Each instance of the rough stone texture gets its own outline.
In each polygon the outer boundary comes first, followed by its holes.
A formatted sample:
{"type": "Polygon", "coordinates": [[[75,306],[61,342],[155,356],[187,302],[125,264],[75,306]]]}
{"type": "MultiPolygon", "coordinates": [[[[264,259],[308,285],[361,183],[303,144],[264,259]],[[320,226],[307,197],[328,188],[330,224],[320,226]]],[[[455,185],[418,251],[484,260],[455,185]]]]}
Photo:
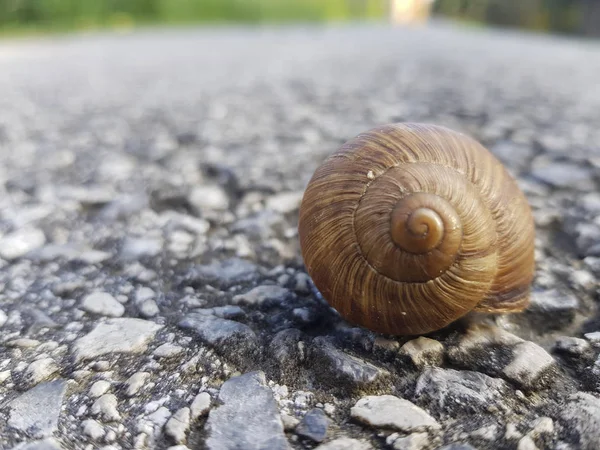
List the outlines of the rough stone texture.
{"type": "Polygon", "coordinates": [[[230,260],[220,261],[216,261],[210,265],[200,266],[193,269],[189,275],[189,279],[194,283],[202,283],[215,284],[220,287],[226,288],[239,283],[255,280],[258,276],[258,269],[256,265],[249,261],[235,258],[230,260]]]}
{"type": "Polygon", "coordinates": [[[451,369],[427,368],[419,378],[416,385],[415,394],[417,398],[424,399],[435,404],[444,411],[451,410],[486,410],[490,406],[502,407],[509,389],[506,383],[502,380],[490,377],[481,373],[468,371],[459,371],[451,369]]]}
{"type": "Polygon", "coordinates": [[[361,398],[352,408],[350,413],[353,418],[368,425],[378,428],[389,428],[409,433],[414,431],[433,430],[440,428],[440,424],[425,411],[409,401],[390,395],[384,395],[382,396],[369,396],[361,398]]]}
{"type": "Polygon", "coordinates": [[[430,442],[429,437],[427,433],[413,433],[407,436],[398,438],[393,441],[392,449],[396,450],[420,450],[427,447],[430,442]]]}
{"type": "Polygon", "coordinates": [[[228,345],[237,345],[235,352],[251,355],[255,350],[258,345],[257,338],[251,328],[244,324],[235,321],[219,318],[209,315],[190,313],[179,324],[180,328],[193,331],[202,341],[216,347],[228,345]]]}
{"type": "Polygon", "coordinates": [[[321,409],[315,408],[308,412],[302,419],[295,430],[298,435],[316,442],[322,442],[327,436],[327,431],[330,421],[321,409]]]}
{"type": "Polygon", "coordinates": [[[191,413],[191,420],[193,421],[198,419],[198,418],[207,414],[210,408],[211,404],[211,399],[210,395],[206,392],[202,392],[195,397],[190,407],[191,413]]]}
{"type": "Polygon", "coordinates": [[[32,251],[42,246],[46,240],[44,233],[40,230],[35,228],[24,228],[15,231],[0,238],[0,257],[9,260],[16,259],[23,256],[32,251]]]}
{"type": "Polygon", "coordinates": [[[123,305],[116,300],[113,296],[105,292],[95,292],[83,298],[81,308],[89,312],[105,316],[114,317],[121,317],[124,313],[125,309],[123,305]]]}
{"type": "Polygon", "coordinates": [[[440,365],[443,359],[444,349],[443,345],[436,341],[435,340],[423,337],[419,337],[419,338],[409,341],[402,346],[400,350],[401,353],[409,357],[414,364],[419,367],[427,365],[440,365]]]}
{"type": "Polygon", "coordinates": [[[389,373],[385,370],[351,355],[335,347],[331,341],[325,338],[319,337],[313,340],[313,351],[315,355],[315,359],[323,366],[324,374],[321,380],[326,383],[339,381],[348,383],[353,387],[379,384],[387,378],[389,373]]]}
{"type": "Polygon", "coordinates": [[[571,322],[575,317],[579,304],[577,297],[571,294],[564,294],[554,289],[553,290],[534,292],[531,297],[531,304],[529,310],[532,316],[539,321],[544,321],[553,327],[558,328],[571,322]]]}
{"type": "Polygon", "coordinates": [[[230,379],[222,386],[219,395],[219,400],[223,404],[210,412],[207,424],[208,438],[206,442],[207,448],[211,450],[231,449],[242,448],[250,450],[255,449],[287,449],[288,445],[283,431],[283,427],[273,395],[269,388],[265,386],[264,374],[260,372],[252,372],[230,379]]]}
{"type": "Polygon", "coordinates": [[[16,398],[9,403],[10,414],[8,421],[8,426],[21,431],[32,437],[48,437],[54,433],[57,428],[61,407],[68,383],[62,379],[50,382],[40,384],[16,398]]]}
{"type": "Polygon", "coordinates": [[[264,285],[254,288],[245,294],[241,294],[233,297],[233,302],[241,304],[262,305],[264,304],[282,302],[288,295],[289,291],[281,286],[271,285],[264,285]]]}
{"type": "Polygon", "coordinates": [[[530,342],[524,342],[516,346],[513,351],[514,353],[511,361],[503,370],[504,375],[510,380],[518,384],[526,389],[531,389],[541,376],[551,368],[554,363],[553,357],[537,344],[530,342]]]}
{"type": "Polygon", "coordinates": [[[56,363],[52,358],[42,358],[31,363],[25,371],[24,378],[24,382],[26,386],[34,386],[40,382],[47,379],[60,370],[60,369],[56,363]]]}
{"type": "Polygon", "coordinates": [[[315,450],[371,450],[373,447],[367,442],[360,440],[342,437],[320,445],[316,447],[315,446],[315,450]]]}
{"type": "Polygon", "coordinates": [[[187,448],[205,448],[222,405],[220,392],[235,375],[260,370],[267,375],[256,396],[243,396],[242,413],[221,429],[247,441],[252,416],[285,419],[286,435],[274,424],[277,447],[368,448],[418,447],[420,432],[406,433],[362,425],[351,418],[350,409],[361,397],[391,395],[410,400],[437,421],[441,428],[428,435],[427,450],[454,443],[482,449],[524,446],[565,450],[593,447],[597,440],[597,399],[600,392],[600,317],[597,312],[600,269],[600,108],[598,43],[493,30],[460,28],[437,21],[426,27],[391,27],[381,24],[137,31],[0,42],[0,399],[0,447],[9,449],[36,439],[9,424],[49,420],[57,448],[168,448],[175,444],[164,428],[178,411],[190,408],[190,426],[185,435],[187,448]],[[533,304],[526,313],[493,317],[471,313],[447,329],[422,337],[379,336],[347,323],[328,307],[303,267],[297,232],[298,205],[314,169],[346,140],[376,125],[401,121],[431,122],[471,135],[498,156],[517,179],[532,207],[536,224],[536,271],[533,304]],[[330,421],[325,440],[319,445],[297,435],[294,428],[313,408],[323,409],[330,421]],[[97,291],[111,296],[110,308],[83,308],[84,300],[97,291]],[[76,383],[63,394],[50,395],[57,377],[76,383]],[[13,412],[10,405],[38,389],[45,393],[13,412]],[[431,357],[415,344],[424,342],[435,348],[431,357]],[[141,384],[126,382],[139,373],[149,374],[141,384]],[[271,407],[260,406],[267,393],[271,407]]]}
{"type": "Polygon", "coordinates": [[[560,416],[563,421],[563,425],[568,433],[572,433],[570,441],[580,444],[583,450],[590,450],[595,449],[600,441],[600,398],[587,393],[580,392],[572,396],[564,409],[561,411],[560,416]]]}
{"type": "Polygon", "coordinates": [[[182,408],[178,411],[169,419],[165,425],[165,434],[171,438],[174,442],[180,444],[186,442],[186,434],[189,429],[190,425],[190,408],[182,408]]]}
{"type": "Polygon", "coordinates": [[[63,448],[56,440],[52,438],[42,440],[34,441],[27,443],[23,443],[13,447],[13,450],[63,450],[63,448]]]}
{"type": "Polygon", "coordinates": [[[119,412],[117,408],[118,404],[118,398],[113,394],[105,394],[100,397],[92,404],[91,411],[92,414],[99,417],[106,422],[118,421],[121,417],[119,412]]]}
{"type": "Polygon", "coordinates": [[[161,326],[154,323],[138,319],[122,318],[124,319],[111,319],[98,324],[91,332],[79,339],[74,343],[73,350],[75,357],[78,361],[96,358],[96,357],[113,353],[121,353],[134,354],[144,352],[147,347],[148,343],[154,336],[161,326]]]}

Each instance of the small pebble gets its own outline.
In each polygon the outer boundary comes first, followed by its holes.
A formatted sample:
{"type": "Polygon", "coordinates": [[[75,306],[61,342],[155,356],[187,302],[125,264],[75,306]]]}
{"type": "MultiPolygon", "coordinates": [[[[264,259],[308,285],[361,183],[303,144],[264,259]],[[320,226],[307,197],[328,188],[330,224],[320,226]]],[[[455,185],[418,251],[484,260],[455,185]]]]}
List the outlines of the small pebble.
{"type": "Polygon", "coordinates": [[[127,386],[126,395],[130,397],[135,396],[141,388],[146,382],[150,374],[147,372],[137,372],[130,377],[125,383],[127,386]]]}
{"type": "Polygon", "coordinates": [[[95,398],[99,397],[103,395],[107,392],[111,385],[110,382],[104,380],[101,380],[97,381],[90,387],[89,394],[90,397],[95,398]]]}
{"type": "Polygon", "coordinates": [[[125,307],[110,294],[105,292],[95,292],[88,295],[82,300],[81,307],[86,311],[92,313],[110,317],[121,317],[124,313],[125,307]]]}
{"type": "Polygon", "coordinates": [[[167,343],[158,347],[153,351],[153,355],[160,358],[170,358],[181,354],[185,350],[180,346],[168,343],[167,343]]]}
{"type": "Polygon", "coordinates": [[[95,420],[89,419],[82,422],[83,433],[90,438],[95,441],[99,441],[101,439],[105,436],[105,431],[101,424],[95,420]]]}
{"type": "Polygon", "coordinates": [[[211,403],[211,396],[206,392],[200,392],[194,399],[190,407],[190,413],[191,421],[196,421],[198,418],[206,415],[210,409],[211,403]]]}
{"type": "Polygon", "coordinates": [[[186,440],[186,434],[189,429],[190,425],[190,408],[184,407],[179,410],[169,419],[165,425],[165,434],[172,439],[175,443],[180,444],[184,443],[186,440]]]}
{"type": "Polygon", "coordinates": [[[117,409],[118,402],[117,397],[113,394],[104,394],[95,401],[92,406],[91,411],[94,415],[101,417],[102,420],[108,422],[119,421],[121,417],[117,409]]]}

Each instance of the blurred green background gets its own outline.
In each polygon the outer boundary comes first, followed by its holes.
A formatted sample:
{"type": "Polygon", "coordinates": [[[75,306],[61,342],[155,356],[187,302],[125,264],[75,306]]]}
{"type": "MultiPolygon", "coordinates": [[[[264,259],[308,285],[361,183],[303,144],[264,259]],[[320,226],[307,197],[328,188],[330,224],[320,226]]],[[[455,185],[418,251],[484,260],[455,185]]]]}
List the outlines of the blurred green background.
{"type": "Polygon", "coordinates": [[[466,23],[489,24],[522,28],[532,30],[596,36],[600,34],[600,0],[332,0],[0,0],[0,31],[9,33],[81,30],[101,28],[127,28],[139,25],[235,22],[253,23],[274,22],[297,22],[371,20],[391,20],[394,7],[402,9],[426,5],[427,13],[452,18],[466,23]]]}

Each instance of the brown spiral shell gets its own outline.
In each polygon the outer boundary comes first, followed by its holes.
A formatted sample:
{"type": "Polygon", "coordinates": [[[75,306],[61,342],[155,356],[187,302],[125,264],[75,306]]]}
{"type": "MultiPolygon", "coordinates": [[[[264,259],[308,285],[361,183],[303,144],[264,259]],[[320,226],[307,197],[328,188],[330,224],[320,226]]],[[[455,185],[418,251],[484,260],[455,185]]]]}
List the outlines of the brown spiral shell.
{"type": "Polygon", "coordinates": [[[443,127],[420,124],[391,124],[365,132],[345,144],[317,169],[307,187],[300,209],[299,234],[303,257],[308,273],[326,300],[348,321],[385,334],[418,334],[440,329],[472,310],[491,312],[520,311],[527,306],[534,269],[534,223],[528,202],[513,179],[495,157],[473,139],[443,127]]]}

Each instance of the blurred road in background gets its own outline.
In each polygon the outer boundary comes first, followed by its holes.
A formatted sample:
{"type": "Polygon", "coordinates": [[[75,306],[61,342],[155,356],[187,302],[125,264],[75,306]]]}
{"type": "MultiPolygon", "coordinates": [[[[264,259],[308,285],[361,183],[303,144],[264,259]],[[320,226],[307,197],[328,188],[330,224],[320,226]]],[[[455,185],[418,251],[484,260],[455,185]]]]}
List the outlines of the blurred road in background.
{"type": "Polygon", "coordinates": [[[373,26],[230,28],[172,30],[0,42],[0,341],[5,347],[0,356],[0,448],[53,437],[47,444],[68,449],[111,444],[116,448],[163,448],[180,443],[195,448],[223,449],[232,438],[248,449],[258,440],[272,449],[338,440],[349,448],[383,447],[386,437],[378,427],[400,431],[386,440],[405,439],[395,449],[416,441],[431,449],[452,442],[468,442],[479,448],[509,448],[526,439],[548,448],[593,448],[599,440],[600,399],[584,391],[598,392],[597,345],[600,326],[596,301],[600,264],[599,181],[600,171],[600,44],[590,41],[456,27],[434,22],[429,27],[403,28],[373,26]],[[460,327],[402,347],[408,339],[386,338],[347,325],[315,296],[302,264],[296,235],[297,211],[304,187],[317,165],[343,142],[377,124],[402,121],[432,122],[468,133],[488,146],[518,179],[534,210],[538,232],[538,272],[531,310],[521,316],[501,317],[469,334],[460,327]],[[364,393],[396,395],[416,405],[380,397],[401,415],[389,426],[372,410],[349,410],[364,393]],[[265,373],[231,378],[257,369],[265,373]]]}

